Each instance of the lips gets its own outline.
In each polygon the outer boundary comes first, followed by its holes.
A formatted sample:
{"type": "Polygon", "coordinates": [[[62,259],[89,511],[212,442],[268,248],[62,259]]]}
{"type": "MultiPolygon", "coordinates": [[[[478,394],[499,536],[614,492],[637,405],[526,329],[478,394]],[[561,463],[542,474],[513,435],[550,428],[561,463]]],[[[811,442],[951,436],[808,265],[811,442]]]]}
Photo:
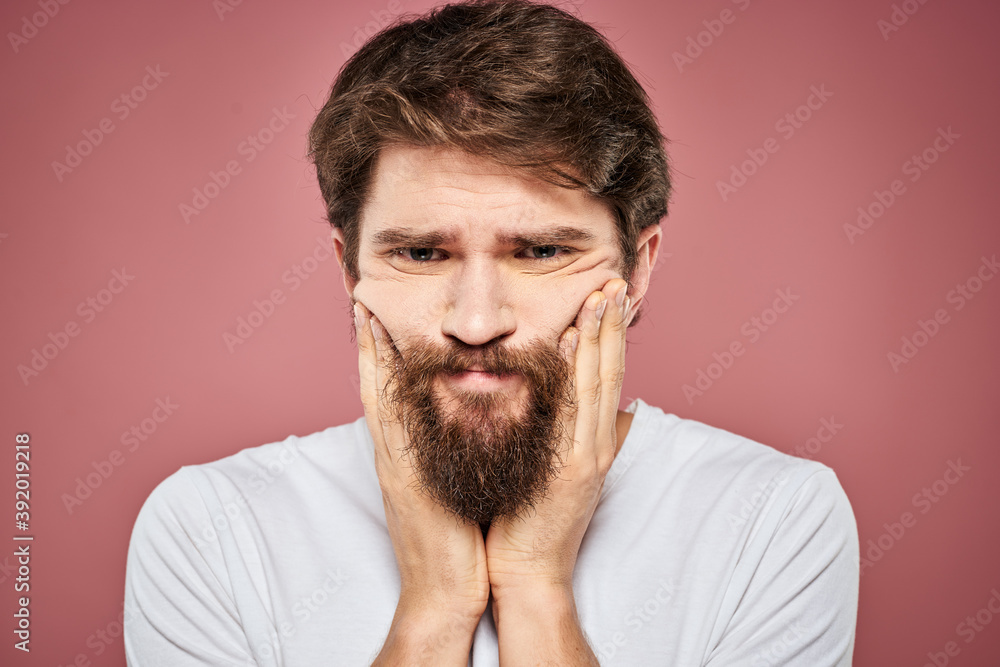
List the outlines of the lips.
{"type": "Polygon", "coordinates": [[[512,387],[517,379],[517,375],[511,374],[499,375],[483,371],[478,365],[460,373],[447,376],[449,383],[460,388],[485,391],[504,389],[512,387]]]}

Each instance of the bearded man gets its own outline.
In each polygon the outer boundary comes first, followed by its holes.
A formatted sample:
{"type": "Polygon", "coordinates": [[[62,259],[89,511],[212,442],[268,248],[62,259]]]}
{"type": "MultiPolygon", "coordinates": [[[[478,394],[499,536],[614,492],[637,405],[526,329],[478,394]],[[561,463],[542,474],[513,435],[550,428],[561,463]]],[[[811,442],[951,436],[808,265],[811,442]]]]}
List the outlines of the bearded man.
{"type": "Polygon", "coordinates": [[[852,657],[858,586],[858,543],[853,513],[833,470],[637,401],[619,411],[627,328],[636,323],[659,249],[670,188],[664,141],[643,89],[604,38],[593,27],[554,7],[517,0],[448,5],[380,32],[345,64],[310,132],[310,146],[353,313],[364,416],[353,423],[243,451],[214,463],[184,467],[158,486],[140,512],[131,540],[127,576],[126,650],[131,665],[535,665],[849,665],[852,657]]]}

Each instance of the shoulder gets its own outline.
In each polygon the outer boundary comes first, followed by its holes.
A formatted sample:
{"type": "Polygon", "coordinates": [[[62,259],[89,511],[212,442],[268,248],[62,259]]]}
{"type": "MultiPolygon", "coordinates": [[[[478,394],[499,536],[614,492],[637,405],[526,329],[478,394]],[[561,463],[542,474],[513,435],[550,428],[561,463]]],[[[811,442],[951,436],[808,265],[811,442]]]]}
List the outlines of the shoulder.
{"type": "Polygon", "coordinates": [[[710,473],[718,478],[741,473],[757,476],[774,475],[782,471],[789,473],[793,470],[818,472],[831,469],[819,462],[787,454],[773,447],[727,430],[692,419],[684,418],[636,399],[636,417],[633,422],[639,432],[635,434],[643,458],[660,458],[668,460],[672,467],[684,468],[691,472],[710,473]]]}
{"type": "Polygon", "coordinates": [[[323,489],[330,493],[364,480],[364,473],[370,469],[371,454],[362,419],[303,436],[292,435],[282,440],[244,449],[231,455],[211,462],[183,466],[157,484],[145,501],[136,520],[132,539],[152,537],[148,530],[153,527],[167,535],[181,530],[195,535],[212,531],[213,524],[230,523],[234,517],[249,514],[248,509],[257,507],[279,509],[281,504],[300,502],[309,489],[323,489]]]}
{"type": "Polygon", "coordinates": [[[314,535],[316,522],[338,497],[356,497],[364,492],[365,479],[358,471],[368,449],[356,422],[243,450],[230,456],[204,464],[184,466],[161,481],[147,497],[135,521],[129,545],[125,581],[125,647],[130,663],[150,661],[159,664],[254,664],[252,645],[269,631],[268,613],[283,599],[272,584],[277,576],[293,582],[298,572],[316,572],[319,566],[303,551],[287,552],[301,535],[314,535]]]}
{"type": "Polygon", "coordinates": [[[834,470],[819,462],[786,454],[770,446],[722,429],[646,406],[643,464],[630,467],[638,484],[627,484],[633,503],[644,494],[658,496],[655,507],[670,528],[664,551],[679,543],[681,568],[694,567],[698,573],[688,581],[711,582],[698,594],[715,601],[710,664],[764,664],[771,648],[792,640],[800,654],[788,664],[849,664],[853,646],[859,582],[859,548],[856,522],[851,504],[834,470]]]}
{"type": "Polygon", "coordinates": [[[772,522],[788,519],[790,514],[809,517],[814,521],[823,521],[825,516],[835,516],[845,532],[856,530],[850,503],[834,470],[820,462],[786,454],[770,446],[720,428],[665,412],[659,408],[640,402],[637,408],[637,416],[642,415],[639,434],[641,454],[636,457],[652,464],[638,467],[655,470],[661,480],[703,507],[713,507],[717,519],[720,511],[732,530],[754,532],[761,528],[778,528],[772,522]]]}

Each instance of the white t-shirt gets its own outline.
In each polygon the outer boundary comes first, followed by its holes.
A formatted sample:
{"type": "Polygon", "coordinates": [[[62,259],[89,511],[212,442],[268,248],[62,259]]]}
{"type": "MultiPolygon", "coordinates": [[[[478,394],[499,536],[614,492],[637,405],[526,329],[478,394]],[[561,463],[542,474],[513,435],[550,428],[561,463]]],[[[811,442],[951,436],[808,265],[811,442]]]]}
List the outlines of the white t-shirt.
{"type": "MultiPolygon", "coordinates": [[[[853,510],[833,471],[820,463],[796,458],[723,430],[669,414],[638,399],[628,407],[635,419],[605,481],[602,497],[581,546],[574,574],[574,595],[582,628],[602,665],[749,666],[795,665],[813,667],[852,664],[859,579],[859,547],[853,510]]],[[[363,419],[315,433],[249,449],[212,463],[183,467],[154,489],[138,515],[129,547],[126,581],[125,646],[129,664],[138,667],[206,665],[310,666],[371,664],[386,638],[398,598],[399,578],[373,463],[373,444],[363,419]]],[[[469,665],[498,665],[498,644],[489,607],[475,632],[469,665]]]]}

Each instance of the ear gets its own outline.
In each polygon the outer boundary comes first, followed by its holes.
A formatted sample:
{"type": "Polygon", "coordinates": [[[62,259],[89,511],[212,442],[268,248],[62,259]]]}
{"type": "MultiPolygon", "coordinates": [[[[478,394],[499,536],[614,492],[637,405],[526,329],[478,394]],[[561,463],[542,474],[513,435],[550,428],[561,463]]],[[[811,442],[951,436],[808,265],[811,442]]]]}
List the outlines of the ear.
{"type": "Polygon", "coordinates": [[[343,282],[347,295],[352,298],[356,282],[351,278],[344,265],[344,259],[345,245],[343,231],[340,227],[333,227],[331,236],[334,252],[342,273],[343,282]]]}
{"type": "Polygon", "coordinates": [[[637,243],[637,251],[638,261],[630,279],[630,286],[627,294],[631,300],[632,320],[639,305],[643,300],[649,285],[651,274],[657,260],[660,243],[662,239],[662,229],[660,223],[647,226],[641,230],[637,243]]]}

